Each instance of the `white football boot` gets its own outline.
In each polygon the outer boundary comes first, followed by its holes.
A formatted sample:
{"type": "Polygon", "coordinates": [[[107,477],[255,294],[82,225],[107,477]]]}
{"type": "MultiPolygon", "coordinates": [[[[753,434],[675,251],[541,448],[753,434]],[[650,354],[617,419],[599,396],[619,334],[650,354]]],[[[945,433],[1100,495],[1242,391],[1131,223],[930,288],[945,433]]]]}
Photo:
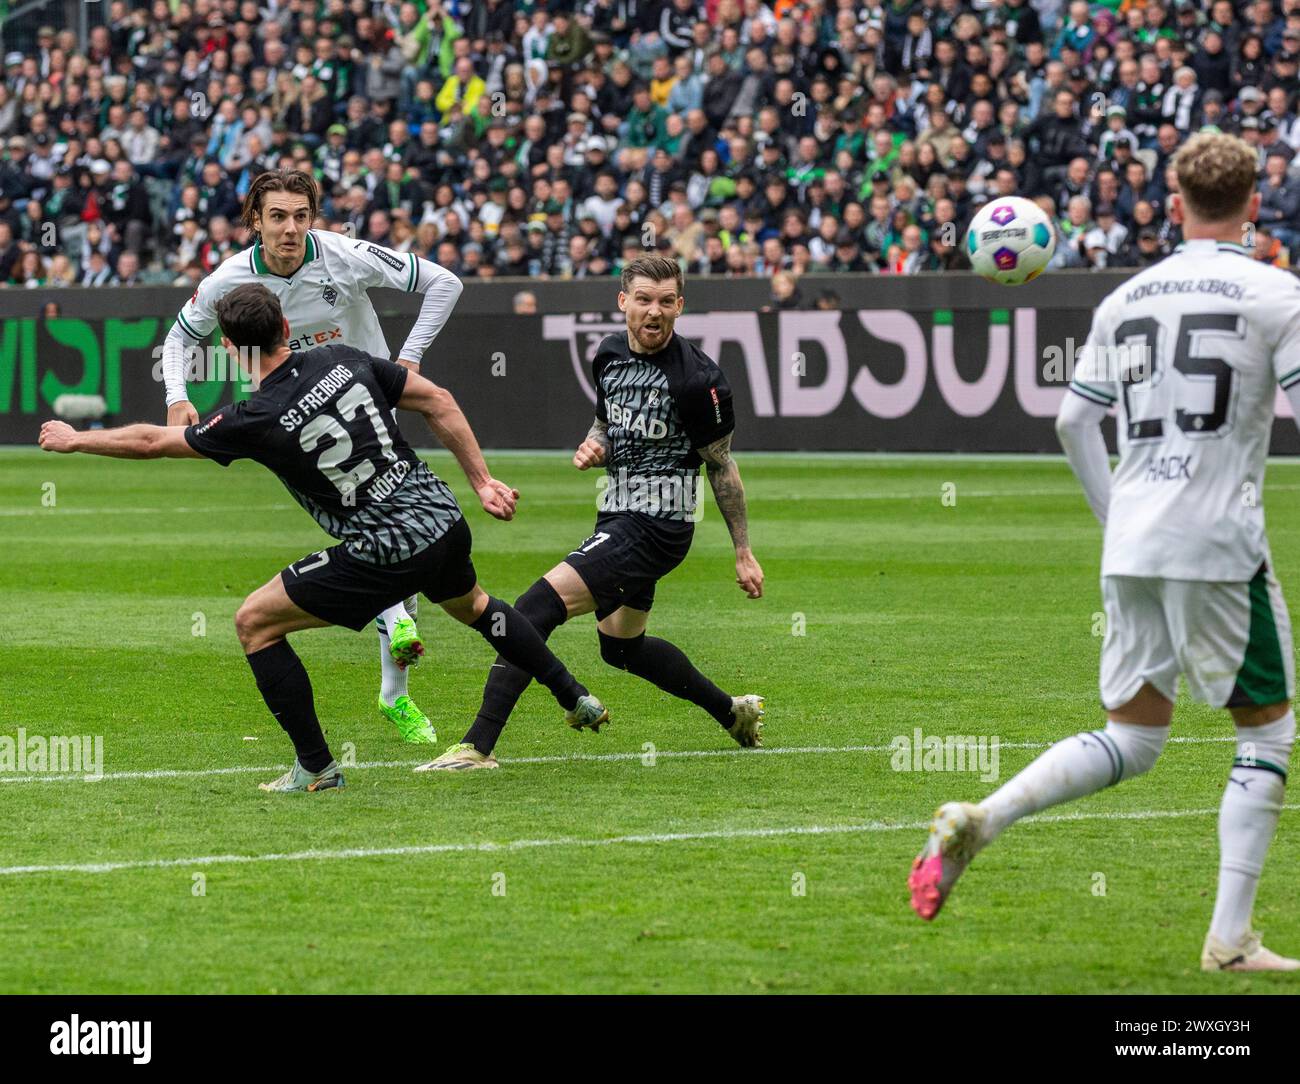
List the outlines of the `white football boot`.
{"type": "Polygon", "coordinates": [[[923,919],[929,921],[936,917],[961,874],[983,844],[982,833],[987,813],[974,803],[950,802],[939,807],[932,821],[927,842],[914,861],[908,880],[912,909],[923,919]]]}
{"type": "Polygon", "coordinates": [[[765,699],[755,693],[732,698],[732,709],[735,722],[726,730],[740,746],[749,748],[762,746],[763,717],[765,713],[765,699]]]}
{"type": "Polygon", "coordinates": [[[1201,966],[1203,971],[1224,971],[1247,972],[1270,971],[1300,971],[1300,960],[1280,956],[1262,945],[1260,935],[1249,929],[1236,945],[1228,945],[1212,934],[1207,934],[1202,953],[1201,966]]]}
{"type": "Polygon", "coordinates": [[[495,757],[479,752],[471,743],[459,743],[449,748],[436,759],[412,769],[416,772],[445,771],[461,771],[487,769],[497,769],[499,764],[495,757]]]}
{"type": "Polygon", "coordinates": [[[333,789],[338,789],[344,787],[344,779],[338,764],[334,759],[318,773],[308,772],[296,758],[292,768],[282,776],[268,783],[260,783],[259,787],[262,791],[278,793],[317,793],[333,789]]]}

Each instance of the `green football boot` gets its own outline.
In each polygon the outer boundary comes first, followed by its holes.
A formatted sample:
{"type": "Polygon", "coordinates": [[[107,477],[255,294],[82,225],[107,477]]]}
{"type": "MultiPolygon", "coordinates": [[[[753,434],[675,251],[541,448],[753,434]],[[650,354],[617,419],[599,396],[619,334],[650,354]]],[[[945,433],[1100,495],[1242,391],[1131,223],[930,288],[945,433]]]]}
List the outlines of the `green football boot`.
{"type": "Polygon", "coordinates": [[[378,700],[379,710],[383,716],[396,726],[404,741],[413,744],[437,744],[436,732],[431,722],[424,712],[415,705],[408,695],[400,695],[391,706],[386,704],[381,696],[378,700]]]}
{"type": "Polygon", "coordinates": [[[390,655],[401,669],[417,665],[425,650],[414,619],[404,618],[394,623],[388,631],[390,655]]]}
{"type": "Polygon", "coordinates": [[[309,772],[295,759],[293,766],[287,773],[272,782],[259,784],[261,791],[281,793],[306,792],[314,793],[332,789],[338,789],[344,787],[344,779],[337,762],[333,760],[317,774],[309,772]]]}

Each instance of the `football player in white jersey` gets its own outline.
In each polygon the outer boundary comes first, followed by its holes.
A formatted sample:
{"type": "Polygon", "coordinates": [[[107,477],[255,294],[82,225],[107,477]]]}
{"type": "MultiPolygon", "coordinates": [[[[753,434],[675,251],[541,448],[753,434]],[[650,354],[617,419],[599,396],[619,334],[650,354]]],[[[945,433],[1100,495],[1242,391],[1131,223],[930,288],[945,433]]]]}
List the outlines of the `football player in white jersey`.
{"type": "MultiPolygon", "coordinates": [[[[301,350],[328,343],[348,345],[378,356],[391,356],[367,290],[381,286],[425,294],[421,310],[395,361],[416,373],[425,350],[444,326],[464,287],[455,275],[430,261],[337,233],[310,229],[319,212],[319,189],[314,179],[304,171],[278,170],[255,177],[245,199],[241,221],[257,235],[253,247],[226,260],[202,282],[180,312],[164,344],[162,365],[170,425],[191,425],[200,419],[187,397],[185,374],[188,353],[208,342],[217,326],[216,302],[236,286],[253,281],[275,292],[290,328],[290,350],[301,350]]],[[[410,699],[406,669],[425,652],[415,622],[415,598],[386,610],[376,621],[380,636],[382,674],[378,708],[408,742],[434,744],[437,736],[429,719],[410,699]]]]}
{"type": "Polygon", "coordinates": [[[1261,493],[1279,383],[1300,417],[1300,279],[1256,260],[1238,243],[1259,209],[1255,153],[1243,140],[1218,132],[1194,135],[1174,158],[1180,192],[1172,200],[1187,241],[1172,255],[1128,280],[1102,302],[1056,423],[1063,447],[1104,530],[1101,582],[1106,622],[1100,669],[1101,700],[1108,719],[1104,729],[1065,738],[980,804],[952,802],[940,807],[909,879],[913,909],[933,920],[971,858],[1013,822],[1050,806],[1082,797],[1151,769],[1167,740],[1180,674],[1193,698],[1229,710],[1236,728],[1236,749],[1219,814],[1220,861],[1217,897],[1200,959],[1204,971],[1300,970],[1300,962],[1269,951],[1252,928],[1252,908],[1265,857],[1280,816],[1296,724],[1292,708],[1294,661],[1290,624],[1267,546],[1261,493]],[[1112,475],[1099,424],[1113,405],[1118,412],[1119,464],[1112,475]]]}

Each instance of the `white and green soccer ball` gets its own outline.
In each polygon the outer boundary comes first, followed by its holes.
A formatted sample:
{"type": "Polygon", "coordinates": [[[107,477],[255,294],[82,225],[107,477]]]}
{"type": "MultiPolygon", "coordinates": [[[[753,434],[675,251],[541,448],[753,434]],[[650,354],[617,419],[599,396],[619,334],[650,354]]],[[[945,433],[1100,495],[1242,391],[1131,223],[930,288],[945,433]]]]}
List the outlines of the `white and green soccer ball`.
{"type": "Polygon", "coordinates": [[[1019,285],[1034,279],[1045,269],[1055,250],[1056,238],[1051,219],[1038,205],[1022,197],[1009,196],[991,199],[972,219],[966,235],[966,249],[973,270],[987,280],[1004,285],[1019,285]]]}

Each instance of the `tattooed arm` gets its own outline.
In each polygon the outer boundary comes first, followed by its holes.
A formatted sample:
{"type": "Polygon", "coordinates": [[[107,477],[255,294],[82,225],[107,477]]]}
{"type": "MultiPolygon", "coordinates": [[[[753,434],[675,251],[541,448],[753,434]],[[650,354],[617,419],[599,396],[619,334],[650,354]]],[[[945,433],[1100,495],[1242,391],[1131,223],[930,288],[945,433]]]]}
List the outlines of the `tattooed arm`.
{"type": "Polygon", "coordinates": [[[575,453],[572,464],[580,470],[585,470],[604,463],[611,448],[611,442],[607,432],[607,423],[596,417],[588,434],[575,453]]]}
{"type": "Polygon", "coordinates": [[[763,572],[753,555],[749,543],[745,493],[738,467],[730,452],[731,434],[697,451],[704,461],[708,477],[719,509],[728,527],[736,553],[736,581],[750,598],[761,598],[763,587],[763,572]]]}

